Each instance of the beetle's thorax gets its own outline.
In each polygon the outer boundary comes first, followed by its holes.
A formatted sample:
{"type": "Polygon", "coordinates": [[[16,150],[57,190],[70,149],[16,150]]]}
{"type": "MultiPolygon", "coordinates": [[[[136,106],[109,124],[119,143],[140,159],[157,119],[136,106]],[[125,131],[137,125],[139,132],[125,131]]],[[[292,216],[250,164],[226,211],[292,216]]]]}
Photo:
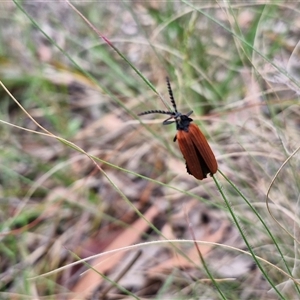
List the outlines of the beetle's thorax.
{"type": "Polygon", "coordinates": [[[187,115],[183,115],[179,113],[178,114],[175,118],[176,122],[176,126],[177,130],[182,130],[188,132],[188,129],[190,124],[193,120],[193,119],[188,117],[187,115]]]}

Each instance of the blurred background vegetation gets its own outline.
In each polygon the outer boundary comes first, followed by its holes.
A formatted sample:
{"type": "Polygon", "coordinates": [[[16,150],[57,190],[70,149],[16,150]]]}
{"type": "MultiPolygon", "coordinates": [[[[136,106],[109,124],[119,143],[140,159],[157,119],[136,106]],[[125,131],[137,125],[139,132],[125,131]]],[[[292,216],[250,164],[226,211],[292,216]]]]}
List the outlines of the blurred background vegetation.
{"type": "Polygon", "coordinates": [[[66,2],[13,1],[0,3],[0,80],[23,107],[36,121],[54,135],[68,140],[97,158],[100,169],[83,153],[56,139],[35,133],[42,131],[20,108],[1,86],[0,93],[0,165],[0,223],[1,228],[0,259],[0,299],[9,299],[161,299],[299,299],[299,289],[288,276],[299,278],[299,150],[300,111],[299,106],[299,75],[300,5],[296,2],[273,1],[229,2],[199,1],[149,1],[73,2],[78,10],[142,73],[140,77],[127,62],[90,28],[66,2]],[[193,118],[207,138],[218,160],[219,168],[257,210],[271,232],[274,241],[238,192],[220,174],[216,176],[255,254],[270,263],[263,263],[268,279],[263,275],[250,256],[239,251],[248,249],[231,219],[226,206],[212,178],[199,181],[186,173],[184,160],[174,140],[175,126],[162,126],[163,116],[144,116],[141,124],[136,115],[145,110],[166,109],[159,95],[169,103],[165,76],[170,77],[178,109],[184,113],[194,110],[193,118]],[[98,271],[92,270],[82,275],[90,266],[69,264],[82,258],[139,243],[140,247],[118,255],[89,261],[98,271]],[[209,243],[198,246],[215,280],[213,284],[202,265],[197,248],[192,243],[180,244],[173,248],[165,239],[195,239],[209,243]],[[268,197],[273,215],[285,229],[277,224],[265,206],[268,197]],[[147,79],[155,88],[155,92],[143,79],[147,79]],[[55,270],[48,277],[40,275],[55,270]],[[156,244],[147,244],[152,241],[162,241],[156,244]],[[143,221],[142,213],[150,223],[143,221]]]}

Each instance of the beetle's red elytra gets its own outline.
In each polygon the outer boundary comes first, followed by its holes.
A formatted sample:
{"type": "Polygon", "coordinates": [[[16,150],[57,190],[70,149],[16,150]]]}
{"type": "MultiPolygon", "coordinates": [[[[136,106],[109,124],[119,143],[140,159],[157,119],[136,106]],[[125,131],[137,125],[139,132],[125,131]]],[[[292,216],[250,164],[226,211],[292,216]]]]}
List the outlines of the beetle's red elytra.
{"type": "Polygon", "coordinates": [[[177,109],[170,83],[169,78],[167,78],[167,85],[171,101],[174,111],[151,110],[140,113],[139,116],[154,113],[171,115],[170,117],[163,122],[163,125],[168,125],[172,123],[176,123],[177,133],[173,141],[178,141],[179,147],[186,162],[187,172],[199,180],[206,178],[208,174],[212,175],[216,173],[218,168],[217,162],[213,153],[205,137],[197,125],[190,123],[194,120],[189,117],[194,111],[191,111],[185,115],[177,111],[177,109]]]}

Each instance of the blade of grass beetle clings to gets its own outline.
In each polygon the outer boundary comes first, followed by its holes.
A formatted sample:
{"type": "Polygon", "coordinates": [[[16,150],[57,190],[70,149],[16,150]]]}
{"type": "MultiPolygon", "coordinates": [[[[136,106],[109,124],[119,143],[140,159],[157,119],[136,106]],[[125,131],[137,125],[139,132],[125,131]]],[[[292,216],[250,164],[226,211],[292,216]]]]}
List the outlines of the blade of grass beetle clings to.
{"type": "Polygon", "coordinates": [[[176,122],[177,133],[173,141],[178,141],[179,147],[186,162],[187,172],[199,180],[206,178],[208,174],[212,175],[216,173],[218,169],[218,165],[214,155],[205,137],[197,125],[190,123],[194,120],[188,117],[194,112],[191,111],[185,115],[179,112],[178,112],[176,104],[168,76],[166,79],[171,102],[173,107],[173,111],[152,110],[143,112],[138,114],[139,116],[149,114],[155,114],[153,113],[169,115],[170,117],[163,122],[163,125],[168,125],[176,122]]]}
{"type": "Polygon", "coordinates": [[[256,264],[266,279],[281,299],[285,299],[278,289],[277,290],[276,286],[270,278],[267,273],[267,272],[258,260],[251,245],[250,245],[238,218],[238,216],[236,215],[231,207],[231,205],[224,193],[222,189],[220,184],[215,177],[213,177],[216,184],[224,200],[232,218],[245,243],[246,243],[247,247],[253,258],[256,264]]]}
{"type": "Polygon", "coordinates": [[[70,0],[65,0],[66,3],[79,15],[94,32],[110,47],[131,67],[140,77],[149,87],[155,94],[157,94],[167,109],[171,109],[167,103],[163,98],[162,96],[155,88],[147,78],[143,76],[143,75],[129,60],[107,37],[100,33],[100,31],[76,8],[68,1],[70,0]]]}
{"type": "MultiPolygon", "coordinates": [[[[237,187],[233,183],[233,182],[228,179],[223,172],[219,170],[219,172],[225,179],[242,198],[257,217],[265,229],[269,236],[273,242],[283,262],[290,277],[295,284],[295,289],[300,293],[298,283],[294,278],[292,273],[282,252],[275,238],[266,223],[255,208],[247,199],[237,187]]],[[[234,212],[231,207],[230,203],[223,191],[222,187],[215,177],[213,177],[223,198],[230,213],[238,229],[248,248],[250,252],[256,263],[266,278],[266,279],[282,299],[285,299],[274,285],[270,278],[268,277],[261,264],[256,260],[256,256],[244,233],[238,217],[236,217],[234,212]]]]}

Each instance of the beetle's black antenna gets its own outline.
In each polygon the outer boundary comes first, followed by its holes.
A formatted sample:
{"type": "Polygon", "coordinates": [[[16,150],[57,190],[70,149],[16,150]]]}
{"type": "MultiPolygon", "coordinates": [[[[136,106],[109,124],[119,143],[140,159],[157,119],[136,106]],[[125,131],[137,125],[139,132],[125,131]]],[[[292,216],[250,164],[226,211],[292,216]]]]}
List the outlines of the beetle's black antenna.
{"type": "Polygon", "coordinates": [[[171,87],[171,85],[168,77],[166,77],[167,84],[170,98],[171,100],[172,105],[174,109],[175,113],[178,113],[175,101],[171,87]]]}
{"type": "MultiPolygon", "coordinates": [[[[172,118],[176,119],[175,118],[179,115],[181,115],[182,114],[178,113],[175,101],[171,87],[170,81],[168,77],[166,77],[167,85],[169,94],[174,111],[170,111],[154,110],[146,111],[138,114],[139,116],[143,115],[156,113],[170,115],[171,117],[164,121],[163,124],[163,125],[167,125],[175,122],[174,120],[170,121],[168,121],[172,118]]],[[[190,112],[187,116],[188,116],[192,113],[190,112]]]]}
{"type": "Polygon", "coordinates": [[[139,116],[148,114],[157,113],[162,114],[173,115],[176,113],[169,111],[171,112],[159,110],[149,110],[151,111],[146,111],[138,114],[139,116]]]}

